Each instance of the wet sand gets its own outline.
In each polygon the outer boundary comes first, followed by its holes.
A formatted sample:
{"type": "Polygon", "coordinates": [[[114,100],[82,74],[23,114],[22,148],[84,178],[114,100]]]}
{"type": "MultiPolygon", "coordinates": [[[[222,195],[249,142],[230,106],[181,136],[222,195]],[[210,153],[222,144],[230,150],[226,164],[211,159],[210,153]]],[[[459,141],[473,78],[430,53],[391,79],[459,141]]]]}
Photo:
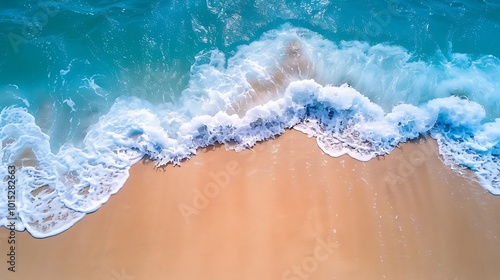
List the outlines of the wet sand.
{"type": "Polygon", "coordinates": [[[249,78],[247,81],[250,87],[248,91],[240,95],[229,106],[227,112],[230,114],[237,114],[242,118],[248,110],[258,105],[266,104],[268,102],[276,99],[285,92],[286,89],[292,81],[308,79],[314,79],[317,75],[314,63],[310,59],[303,51],[303,47],[301,43],[297,41],[289,41],[284,49],[281,59],[277,61],[277,65],[267,67],[266,71],[269,75],[268,79],[255,79],[249,78]]]}
{"type": "Polygon", "coordinates": [[[388,155],[365,163],[346,157],[332,158],[324,154],[312,139],[297,131],[289,131],[276,139],[258,145],[253,151],[235,152],[219,147],[203,151],[179,167],[153,168],[152,164],[139,163],[132,168],[130,177],[124,188],[99,210],[89,215],[65,232],[47,239],[35,239],[25,232],[16,234],[17,261],[15,273],[8,272],[6,240],[8,230],[0,228],[0,279],[111,279],[115,280],[188,279],[250,279],[254,280],[291,279],[498,279],[500,272],[500,223],[496,213],[500,213],[500,198],[487,193],[478,185],[457,175],[438,159],[436,143],[432,140],[405,144],[388,155]]]}

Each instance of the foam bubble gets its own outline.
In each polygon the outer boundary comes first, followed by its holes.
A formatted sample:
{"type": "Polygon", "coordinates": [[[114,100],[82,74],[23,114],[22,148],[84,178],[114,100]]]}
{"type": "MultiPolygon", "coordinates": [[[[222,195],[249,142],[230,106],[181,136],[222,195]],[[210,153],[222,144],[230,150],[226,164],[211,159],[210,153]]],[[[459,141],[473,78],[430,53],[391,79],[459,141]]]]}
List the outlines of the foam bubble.
{"type": "MultiPolygon", "coordinates": [[[[472,58],[466,55],[455,55],[451,60],[437,56],[438,63],[418,61],[401,47],[382,45],[371,46],[358,42],[342,42],[337,45],[310,31],[285,25],[280,29],[265,33],[261,39],[241,47],[229,59],[218,49],[200,53],[191,68],[189,85],[183,92],[179,103],[153,104],[137,98],[119,98],[105,115],[101,116],[98,122],[88,128],[85,138],[77,145],[65,144],[56,152],[50,151],[50,137],[42,132],[26,109],[11,107],[3,109],[0,115],[1,158],[4,163],[15,163],[23,167],[19,171],[19,197],[17,213],[20,218],[19,229],[26,228],[36,237],[51,236],[65,230],[88,213],[95,211],[123,186],[131,166],[146,155],[158,165],[178,164],[196,154],[197,149],[218,143],[225,144],[231,149],[242,150],[294,128],[317,138],[318,146],[330,156],[346,155],[364,161],[389,153],[400,143],[429,134],[438,141],[441,153],[448,164],[457,164],[471,169],[476,173],[483,187],[493,193],[499,194],[500,119],[495,119],[500,86],[494,77],[498,76],[498,60],[492,57],[472,58]],[[21,160],[27,150],[34,164],[21,160]],[[493,99],[486,103],[482,96],[493,99]],[[471,80],[482,81],[476,86],[471,80]]],[[[0,225],[6,225],[6,195],[0,195],[0,225]]],[[[98,94],[107,96],[91,77],[86,85],[98,94]]],[[[6,174],[5,166],[1,166],[0,177],[6,174]]],[[[0,192],[5,193],[7,188],[2,184],[0,192]]]]}

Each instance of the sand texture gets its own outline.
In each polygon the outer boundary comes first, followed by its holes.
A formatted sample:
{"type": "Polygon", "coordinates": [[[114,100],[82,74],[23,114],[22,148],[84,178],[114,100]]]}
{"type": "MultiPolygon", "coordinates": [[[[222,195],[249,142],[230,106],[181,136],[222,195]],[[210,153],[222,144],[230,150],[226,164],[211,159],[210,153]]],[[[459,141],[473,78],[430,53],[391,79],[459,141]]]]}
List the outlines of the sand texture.
{"type": "Polygon", "coordinates": [[[500,272],[500,224],[497,216],[500,211],[500,198],[485,192],[479,185],[456,174],[438,158],[436,142],[430,140],[404,144],[389,155],[366,162],[359,162],[348,157],[334,158],[325,155],[317,146],[314,140],[297,131],[287,131],[284,135],[256,146],[253,151],[233,152],[221,147],[206,149],[179,167],[168,166],[162,169],[155,169],[152,164],[139,163],[132,167],[130,178],[123,189],[96,212],[88,215],[66,232],[46,239],[34,239],[27,232],[17,233],[17,265],[15,274],[7,271],[6,240],[8,230],[0,228],[0,279],[25,279],[70,280],[74,279],[141,280],[209,280],[342,279],[498,279],[500,272]]]}

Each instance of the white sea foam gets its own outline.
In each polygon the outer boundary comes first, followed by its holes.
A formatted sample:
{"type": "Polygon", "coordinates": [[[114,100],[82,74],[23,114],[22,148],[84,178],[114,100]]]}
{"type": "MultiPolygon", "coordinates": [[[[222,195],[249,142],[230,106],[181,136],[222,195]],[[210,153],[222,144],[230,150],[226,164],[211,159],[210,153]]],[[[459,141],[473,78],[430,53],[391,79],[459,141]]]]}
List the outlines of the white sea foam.
{"type": "Polygon", "coordinates": [[[75,105],[76,105],[74,101],[71,98],[63,100],[63,103],[67,104],[71,109],[71,112],[75,112],[76,111],[75,109],[75,105]]]}
{"type": "MultiPolygon", "coordinates": [[[[22,222],[19,229],[26,228],[36,237],[52,236],[68,228],[88,213],[96,210],[121,188],[127,178],[130,166],[146,155],[158,165],[176,164],[196,154],[198,148],[218,143],[228,144],[231,149],[241,150],[282,133],[289,128],[295,128],[317,138],[318,146],[328,154],[335,157],[346,154],[363,161],[391,152],[399,143],[428,134],[438,140],[440,151],[448,163],[468,167],[476,173],[483,187],[499,195],[500,118],[495,120],[498,98],[488,103],[482,98],[498,96],[499,84],[490,74],[498,72],[498,59],[490,57],[473,59],[463,55],[454,55],[451,61],[443,57],[438,64],[416,61],[403,48],[383,45],[370,46],[359,42],[343,42],[337,45],[308,30],[286,26],[265,34],[261,40],[239,48],[228,60],[222,52],[215,50],[198,54],[191,70],[191,79],[178,104],[153,104],[137,98],[119,98],[108,112],[89,128],[83,143],[77,147],[66,144],[56,153],[51,153],[49,137],[41,132],[34,119],[25,109],[12,107],[4,109],[1,114],[0,138],[3,144],[0,152],[4,163],[14,163],[28,147],[36,161],[36,167],[25,166],[19,170],[19,189],[18,214],[22,222]],[[470,79],[482,82],[474,87],[470,79]]],[[[0,194],[0,225],[6,225],[6,195],[0,194]]],[[[7,174],[2,165],[0,175],[7,174]]],[[[3,184],[0,191],[7,192],[3,184]]]]}

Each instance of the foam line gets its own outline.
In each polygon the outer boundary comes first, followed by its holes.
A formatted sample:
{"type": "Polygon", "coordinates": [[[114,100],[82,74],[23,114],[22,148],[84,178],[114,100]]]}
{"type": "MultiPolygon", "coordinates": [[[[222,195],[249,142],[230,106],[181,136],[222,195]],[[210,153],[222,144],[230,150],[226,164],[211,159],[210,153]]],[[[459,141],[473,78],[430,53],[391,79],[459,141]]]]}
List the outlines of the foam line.
{"type": "MultiPolygon", "coordinates": [[[[4,163],[24,165],[20,159],[28,151],[35,165],[27,164],[19,170],[19,197],[17,213],[20,218],[19,230],[26,228],[36,237],[51,236],[64,231],[87,214],[98,209],[124,185],[131,166],[146,155],[158,165],[179,164],[196,154],[197,149],[219,143],[236,150],[242,150],[294,128],[315,137],[320,148],[333,157],[348,155],[363,162],[389,153],[401,143],[427,134],[438,140],[441,155],[447,164],[470,168],[477,175],[482,186],[493,194],[500,194],[499,164],[500,144],[500,120],[497,112],[500,84],[496,77],[500,76],[498,59],[488,56],[475,58],[457,54],[448,58],[437,56],[438,63],[415,60],[406,50],[397,46],[379,45],[372,46],[358,42],[342,42],[335,44],[308,30],[285,25],[279,29],[268,32],[255,42],[242,46],[229,58],[217,50],[200,53],[192,66],[190,83],[177,104],[153,104],[135,97],[118,98],[107,114],[102,115],[98,122],[89,127],[82,142],[75,145],[67,143],[54,153],[50,148],[50,137],[43,133],[28,110],[18,107],[4,108],[0,115],[1,158],[4,163]]],[[[7,225],[6,186],[0,186],[0,225],[7,225]]],[[[0,175],[6,176],[6,168],[2,165],[0,175]]]]}

